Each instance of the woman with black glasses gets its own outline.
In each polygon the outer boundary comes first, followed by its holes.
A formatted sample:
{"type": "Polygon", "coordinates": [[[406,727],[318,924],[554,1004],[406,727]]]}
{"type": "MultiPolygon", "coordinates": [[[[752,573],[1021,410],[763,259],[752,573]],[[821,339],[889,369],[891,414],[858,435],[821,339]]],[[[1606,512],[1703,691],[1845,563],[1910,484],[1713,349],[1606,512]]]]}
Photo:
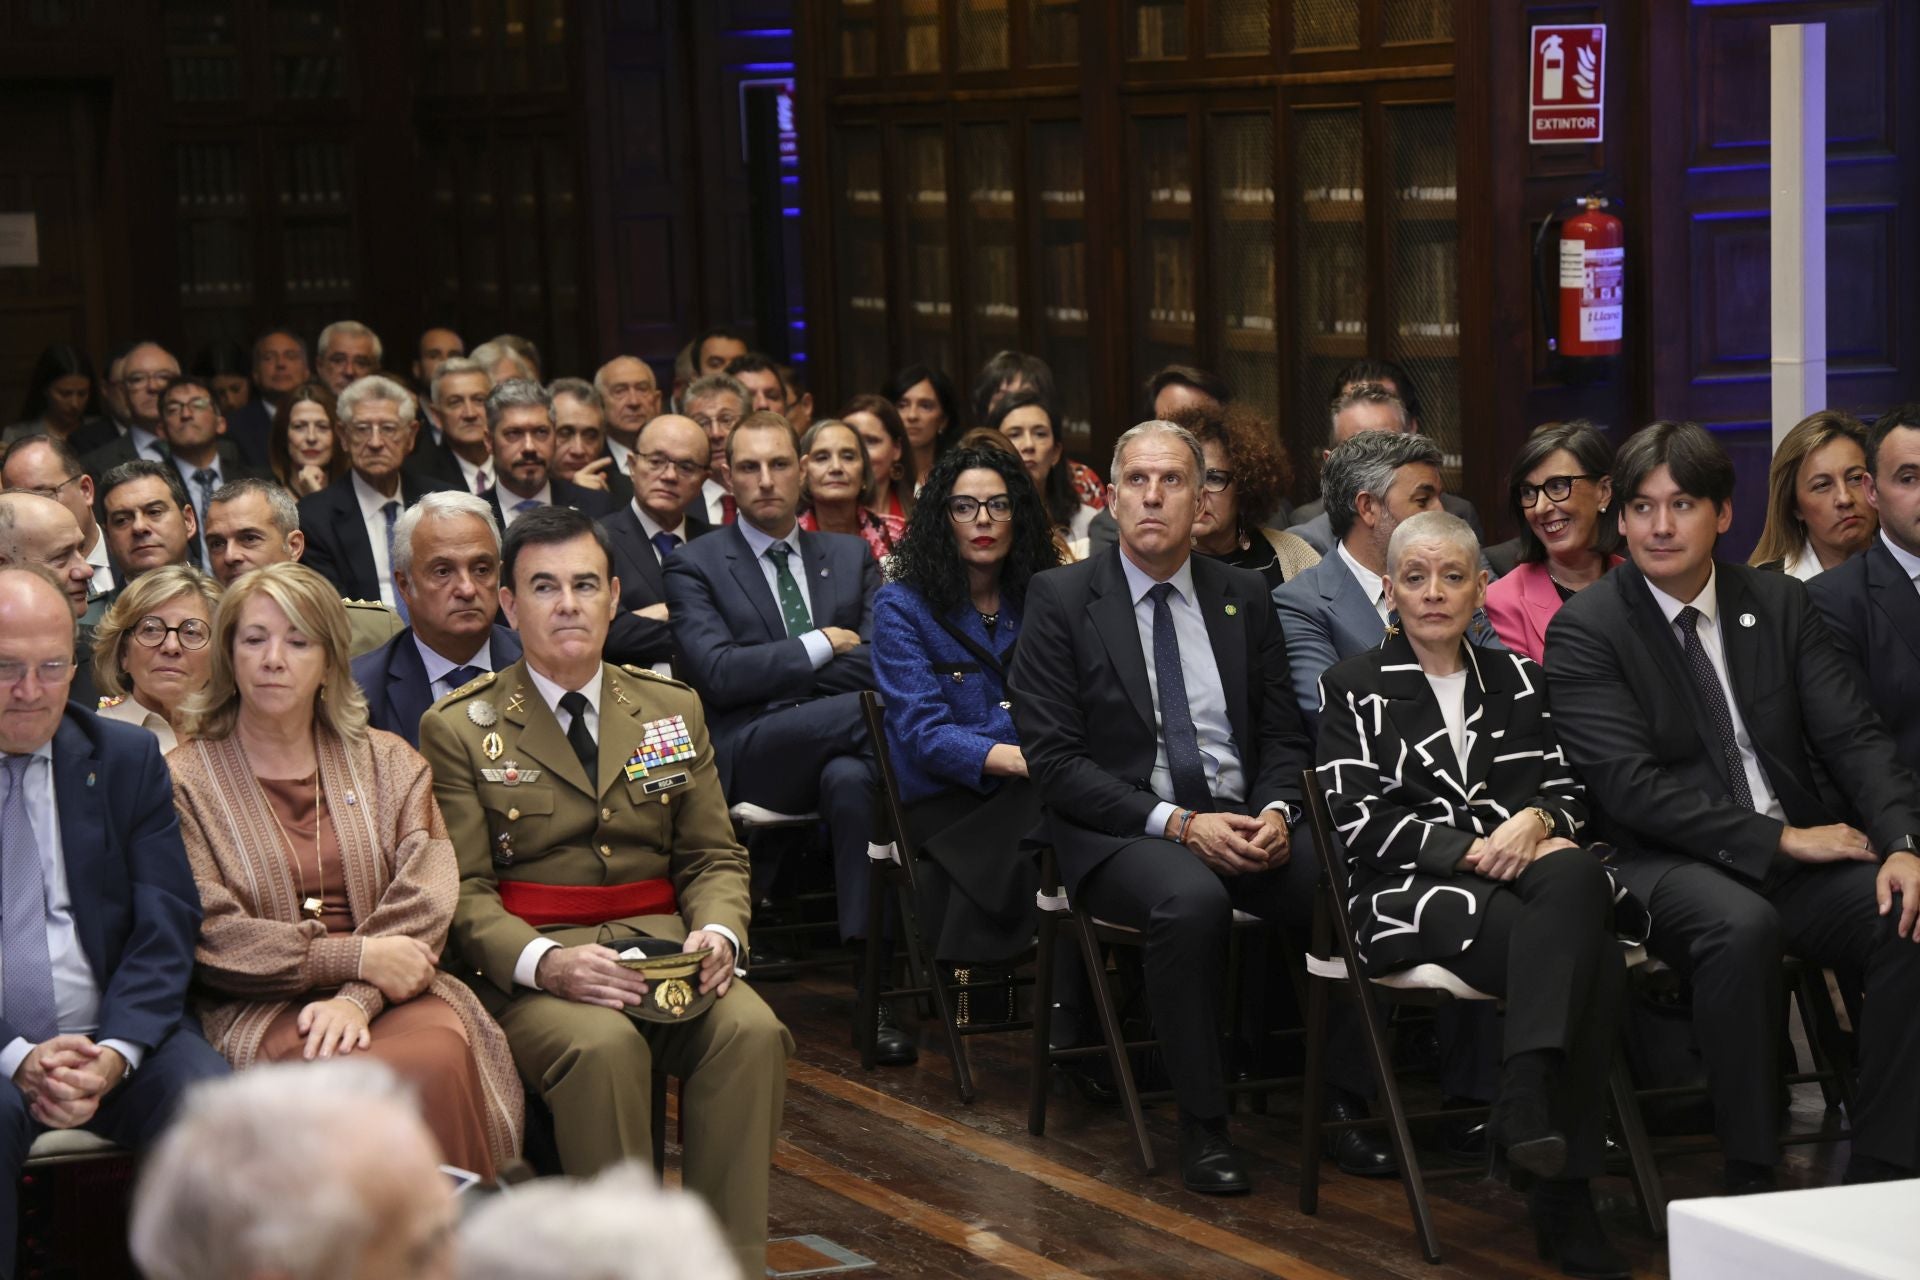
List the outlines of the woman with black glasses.
{"type": "Polygon", "coordinates": [[[987,448],[956,447],[939,457],[918,499],[918,514],[896,547],[891,582],[876,595],[872,653],[876,683],[886,699],[887,742],[912,838],[943,874],[923,876],[921,920],[937,956],[944,961],[1006,961],[1026,948],[1033,937],[1034,865],[1020,854],[1020,841],[1038,818],[1039,807],[1014,726],[1004,678],[1020,634],[1025,591],[1034,574],[1057,563],[1048,517],[1018,457],[987,448]]]}
{"type": "Polygon", "coordinates": [[[1484,606],[1488,619],[1507,648],[1541,663],[1547,626],[1566,599],[1597,580],[1622,558],[1614,553],[1620,542],[1617,517],[1611,512],[1613,446],[1599,427],[1583,419],[1542,425],[1532,433],[1510,471],[1510,504],[1520,533],[1517,567],[1488,586],[1484,606]]]}
{"type": "Polygon", "coordinates": [[[212,578],[189,566],[171,565],[151,570],[128,583],[95,630],[92,659],[96,687],[102,691],[98,709],[102,716],[145,727],[158,738],[163,755],[177,744],[176,726],[182,702],[208,685],[212,664],[212,621],[221,599],[221,587],[212,578]]]}

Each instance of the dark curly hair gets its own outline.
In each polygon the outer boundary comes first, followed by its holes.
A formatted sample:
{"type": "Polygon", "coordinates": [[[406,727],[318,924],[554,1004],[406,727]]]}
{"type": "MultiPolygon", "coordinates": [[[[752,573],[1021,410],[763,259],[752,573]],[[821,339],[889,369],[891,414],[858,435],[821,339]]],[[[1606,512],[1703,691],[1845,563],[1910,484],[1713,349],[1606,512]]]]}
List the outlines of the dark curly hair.
{"type": "Polygon", "coordinates": [[[1176,413],[1172,420],[1192,433],[1201,444],[1220,443],[1236,490],[1237,522],[1242,533],[1257,528],[1293,485],[1293,470],[1290,456],[1276,438],[1272,424],[1251,407],[1236,402],[1216,413],[1193,408],[1176,413]]]}
{"type": "Polygon", "coordinates": [[[1011,547],[1001,569],[1002,600],[1021,601],[1033,574],[1059,564],[1048,517],[1019,457],[993,448],[955,447],[941,456],[932,467],[919,498],[918,514],[897,546],[891,562],[891,580],[912,586],[937,613],[957,608],[968,600],[968,576],[960,558],[946,504],[961,473],[975,468],[1001,475],[1013,504],[1011,547]]]}

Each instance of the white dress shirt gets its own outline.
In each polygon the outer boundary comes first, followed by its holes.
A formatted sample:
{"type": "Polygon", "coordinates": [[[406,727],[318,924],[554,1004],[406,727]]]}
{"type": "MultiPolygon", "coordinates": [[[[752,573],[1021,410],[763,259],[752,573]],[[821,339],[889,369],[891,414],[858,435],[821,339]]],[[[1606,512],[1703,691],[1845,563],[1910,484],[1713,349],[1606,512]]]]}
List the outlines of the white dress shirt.
{"type": "Polygon", "coordinates": [[[520,516],[527,513],[516,509],[520,503],[530,501],[536,504],[531,510],[552,504],[551,482],[549,478],[535,493],[524,498],[505,487],[497,487],[495,491],[501,507],[505,529],[509,529],[520,516]]]}
{"type": "Polygon", "coordinates": [[[730,491],[724,486],[711,478],[703,482],[701,493],[705,508],[707,521],[716,527],[725,523],[725,516],[723,499],[730,491]]]}
{"type": "MultiPolygon", "coordinates": [[[[59,1032],[91,1036],[97,1031],[101,993],[77,934],[59,824],[50,741],[33,752],[24,774],[25,804],[45,882],[48,943],[59,1032]]],[[[10,1081],[35,1045],[18,1035],[0,1051],[0,1071],[10,1081]]],[[[115,1038],[98,1042],[119,1052],[132,1070],[141,1064],[143,1049],[115,1038]]],[[[6,777],[0,773],[0,791],[4,791],[6,777]]]]}
{"type": "Polygon", "coordinates": [[[448,674],[462,666],[471,666],[483,671],[496,670],[492,657],[490,636],[467,663],[456,663],[426,645],[415,630],[412,638],[429,678],[431,697],[436,701],[460,686],[448,680],[448,674]]]}
{"type": "Polygon", "coordinates": [[[680,539],[679,546],[684,546],[689,540],[689,533],[684,512],[679,523],[670,528],[661,525],[639,505],[636,498],[630,505],[648,541],[648,547],[654,554],[656,561],[660,560],[658,547],[651,540],[662,533],[671,533],[680,539]]]}
{"type": "MultiPolygon", "coordinates": [[[[543,675],[529,661],[526,668],[537,692],[553,713],[564,735],[572,727],[573,714],[560,706],[560,699],[569,691],[543,675]]],[[[561,945],[550,938],[542,937],[529,942],[516,961],[514,976],[517,985],[539,990],[535,977],[539,962],[546,952],[561,945]]],[[[600,740],[600,706],[605,675],[601,679],[592,681],[580,691],[587,700],[587,728],[597,744],[600,740]]],[[[745,976],[745,958],[736,935],[724,926],[709,924],[698,927],[727,938],[735,951],[737,976],[745,976]]]]}
{"type": "Polygon", "coordinates": [[[462,474],[467,493],[482,494],[488,489],[495,487],[496,483],[493,461],[491,455],[480,464],[473,464],[457,453],[452,455],[462,474]]]}
{"type": "MultiPolygon", "coordinates": [[[[783,538],[777,540],[745,520],[736,523],[761,569],[777,607],[779,600],[778,573],[774,559],[765,553],[776,542],[783,542],[793,550],[788,563],[809,618],[814,618],[805,563],[800,548],[798,524],[783,538]]],[[[817,627],[799,636],[815,670],[823,668],[833,657],[832,643],[817,627]]]]}
{"type": "Polygon", "coordinates": [[[1782,567],[1785,573],[1803,582],[1807,581],[1824,571],[1817,554],[1810,542],[1803,545],[1799,551],[1785,558],[1782,567]]]}
{"type": "Polygon", "coordinates": [[[1920,589],[1920,558],[1904,550],[1888,537],[1883,527],[1879,535],[1884,546],[1907,575],[1916,585],[1916,589],[1920,589]]]}
{"type": "Polygon", "coordinates": [[[1756,811],[1783,823],[1787,820],[1783,807],[1773,791],[1759,762],[1730,681],[1725,654],[1723,635],[1717,617],[1717,568],[1710,572],[1708,583],[1693,601],[1679,601],[1648,582],[1653,598],[1672,628],[1673,634],[1684,650],[1686,640],[1685,631],[1675,620],[1682,609],[1690,605],[1702,615],[1694,628],[1720,684],[1731,718],[1738,752],[1756,811]]]}
{"type": "Polygon", "coordinates": [[[166,461],[169,455],[167,448],[158,435],[138,425],[129,425],[127,431],[131,438],[138,456],[143,459],[158,461],[166,461]]]}
{"type": "MultiPolygon", "coordinates": [[[[1240,756],[1233,740],[1224,691],[1206,625],[1194,593],[1191,557],[1167,580],[1175,588],[1167,600],[1180,650],[1182,674],[1197,742],[1211,795],[1220,801],[1237,802],[1245,799],[1246,791],[1240,756]]],[[[1147,835],[1164,835],[1168,820],[1179,807],[1164,798],[1175,794],[1159,710],[1160,705],[1154,643],[1154,604],[1147,594],[1158,583],[1123,554],[1119,557],[1132,601],[1156,719],[1156,753],[1150,781],[1151,789],[1163,798],[1149,813],[1146,825],[1147,835]]]]}
{"type": "Polygon", "coordinates": [[[1363,592],[1372,604],[1383,622],[1388,620],[1392,607],[1386,593],[1382,574],[1365,567],[1351,554],[1342,539],[1337,545],[1337,552],[1342,561],[1355,578],[1363,592]]]}
{"type": "Polygon", "coordinates": [[[633,450],[616,439],[609,433],[603,438],[609,455],[614,460],[612,469],[625,477],[630,474],[630,460],[633,450]]]}
{"type": "Polygon", "coordinates": [[[406,506],[403,487],[397,487],[393,497],[389,498],[379,493],[356,471],[352,471],[351,481],[369,538],[379,586],[381,602],[391,608],[396,607],[397,601],[392,581],[392,568],[388,536],[388,527],[383,509],[388,501],[398,501],[402,514],[406,506]]]}
{"type": "Polygon", "coordinates": [[[89,586],[89,598],[93,599],[111,592],[115,586],[109,553],[103,530],[97,523],[94,544],[85,552],[87,561],[93,568],[93,574],[89,586]]]}

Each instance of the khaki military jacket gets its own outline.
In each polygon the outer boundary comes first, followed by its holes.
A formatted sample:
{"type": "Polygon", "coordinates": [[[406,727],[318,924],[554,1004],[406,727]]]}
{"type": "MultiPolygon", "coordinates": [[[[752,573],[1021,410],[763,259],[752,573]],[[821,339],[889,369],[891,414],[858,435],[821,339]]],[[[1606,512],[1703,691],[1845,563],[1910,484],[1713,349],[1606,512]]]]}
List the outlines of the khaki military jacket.
{"type": "Polygon", "coordinates": [[[674,885],[680,914],[625,920],[648,935],[681,941],[691,929],[720,925],[732,931],[745,949],[750,902],[748,859],[734,834],[699,699],[688,686],[640,668],[602,666],[597,775],[590,781],[522,661],[480,677],[436,702],[420,722],[421,750],[432,767],[436,795],[460,864],[461,890],[443,963],[509,996],[515,995],[514,966],[529,942],[567,927],[535,928],[505,909],[498,890],[503,879],[555,885],[615,885],[665,877],[674,885]]]}

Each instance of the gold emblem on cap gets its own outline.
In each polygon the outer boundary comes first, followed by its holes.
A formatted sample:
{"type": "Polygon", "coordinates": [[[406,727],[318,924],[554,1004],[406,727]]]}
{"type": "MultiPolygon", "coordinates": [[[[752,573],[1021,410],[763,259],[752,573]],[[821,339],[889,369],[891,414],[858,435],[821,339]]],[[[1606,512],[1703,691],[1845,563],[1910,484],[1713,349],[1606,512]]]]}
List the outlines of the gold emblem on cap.
{"type": "Polygon", "coordinates": [[[693,999],[692,989],[686,981],[676,978],[656,981],[653,988],[653,998],[657,1007],[677,1018],[683,1016],[693,999]]]}
{"type": "Polygon", "coordinates": [[[490,731],[484,737],[481,746],[482,753],[490,760],[497,760],[504,752],[504,745],[499,733],[490,731]]]}
{"type": "Polygon", "coordinates": [[[499,721],[499,711],[491,702],[483,699],[476,699],[469,702],[466,707],[466,715],[476,727],[489,728],[499,721]]]}

